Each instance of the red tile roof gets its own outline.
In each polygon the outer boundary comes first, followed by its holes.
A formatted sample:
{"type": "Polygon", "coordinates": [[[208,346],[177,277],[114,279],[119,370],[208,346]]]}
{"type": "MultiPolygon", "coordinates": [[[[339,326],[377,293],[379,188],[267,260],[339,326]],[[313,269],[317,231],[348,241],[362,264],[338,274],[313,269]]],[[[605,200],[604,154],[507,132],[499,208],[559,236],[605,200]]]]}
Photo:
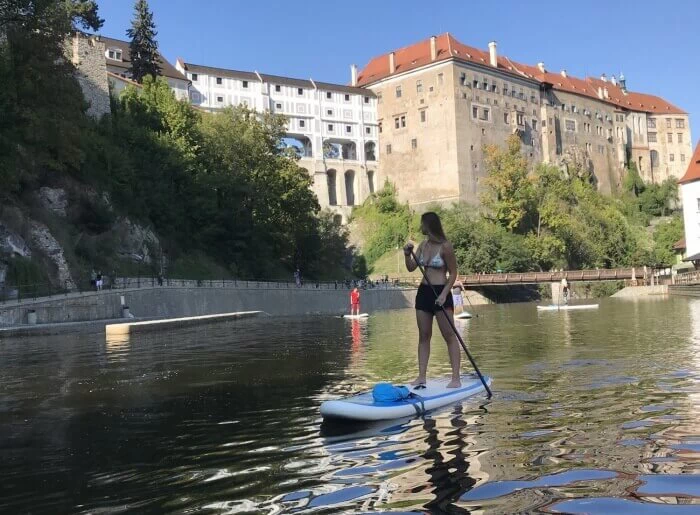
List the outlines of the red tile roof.
{"type": "Polygon", "coordinates": [[[679,182],[681,184],[692,182],[700,179],[700,143],[696,147],[686,172],[679,182]]]}
{"type": "MultiPolygon", "coordinates": [[[[499,56],[497,62],[499,71],[516,75],[542,83],[550,84],[553,89],[585,96],[614,105],[622,109],[646,112],[657,114],[686,114],[686,112],[659,97],[635,92],[624,93],[619,86],[596,78],[580,79],[569,75],[565,77],[561,73],[543,72],[536,66],[518,63],[505,56],[499,56]],[[599,98],[598,87],[608,90],[608,98],[599,98]]],[[[489,53],[463,44],[447,33],[436,36],[436,45],[437,55],[435,61],[431,61],[430,38],[395,51],[395,74],[403,73],[432,63],[453,59],[485,66],[489,66],[489,53]]],[[[364,86],[374,83],[390,76],[389,63],[389,53],[372,59],[358,75],[358,86],[364,86]]]]}

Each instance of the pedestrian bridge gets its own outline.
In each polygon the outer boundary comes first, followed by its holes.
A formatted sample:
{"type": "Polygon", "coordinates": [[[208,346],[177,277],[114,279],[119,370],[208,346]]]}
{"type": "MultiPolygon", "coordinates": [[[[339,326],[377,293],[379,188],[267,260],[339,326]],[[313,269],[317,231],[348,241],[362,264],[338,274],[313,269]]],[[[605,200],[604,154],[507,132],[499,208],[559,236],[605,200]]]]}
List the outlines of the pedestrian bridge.
{"type": "Polygon", "coordinates": [[[569,282],[580,281],[614,281],[625,280],[638,281],[642,284],[646,282],[650,269],[643,267],[639,268],[605,269],[566,271],[536,272],[510,273],[476,274],[460,275],[457,280],[462,283],[464,288],[493,285],[523,285],[559,282],[565,277],[569,282]]]}

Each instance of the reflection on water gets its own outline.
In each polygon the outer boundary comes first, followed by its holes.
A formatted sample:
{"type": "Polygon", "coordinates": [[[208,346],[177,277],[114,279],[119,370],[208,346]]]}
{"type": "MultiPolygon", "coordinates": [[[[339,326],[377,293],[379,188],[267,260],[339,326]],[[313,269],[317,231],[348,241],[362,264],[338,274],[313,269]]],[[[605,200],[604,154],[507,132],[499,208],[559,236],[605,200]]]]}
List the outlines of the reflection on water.
{"type": "MultiPolygon", "coordinates": [[[[416,328],[412,310],[377,314],[365,321],[320,317],[247,320],[157,334],[132,335],[105,340],[104,333],[0,341],[0,458],[3,464],[0,512],[93,513],[97,511],[243,513],[316,512],[497,513],[544,511],[559,513],[699,513],[700,507],[700,301],[674,299],[659,301],[605,301],[598,311],[537,314],[533,305],[478,307],[479,317],[458,324],[480,367],[494,378],[494,397],[473,399],[423,417],[361,425],[322,423],[317,408],[323,400],[360,391],[381,380],[407,381],[415,375],[416,328]]],[[[430,375],[449,374],[449,361],[439,336],[433,344],[430,375]]]]}

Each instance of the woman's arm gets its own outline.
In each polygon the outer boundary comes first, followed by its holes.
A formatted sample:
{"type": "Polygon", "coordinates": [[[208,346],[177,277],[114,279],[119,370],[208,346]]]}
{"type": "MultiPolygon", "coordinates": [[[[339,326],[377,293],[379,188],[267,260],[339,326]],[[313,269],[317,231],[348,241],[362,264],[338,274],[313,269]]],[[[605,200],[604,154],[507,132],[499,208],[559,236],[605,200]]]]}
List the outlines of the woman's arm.
{"type": "Polygon", "coordinates": [[[438,298],[438,304],[443,305],[446,301],[448,295],[452,295],[452,288],[457,278],[457,264],[453,246],[450,242],[445,242],[442,247],[443,253],[443,258],[445,261],[449,276],[442,292],[438,298]]]}
{"type": "MultiPolygon", "coordinates": [[[[413,243],[409,242],[404,246],[405,264],[408,271],[411,272],[415,271],[417,267],[417,264],[411,253],[414,249],[413,243]]],[[[416,252],[420,253],[423,243],[420,243],[416,252]]]]}

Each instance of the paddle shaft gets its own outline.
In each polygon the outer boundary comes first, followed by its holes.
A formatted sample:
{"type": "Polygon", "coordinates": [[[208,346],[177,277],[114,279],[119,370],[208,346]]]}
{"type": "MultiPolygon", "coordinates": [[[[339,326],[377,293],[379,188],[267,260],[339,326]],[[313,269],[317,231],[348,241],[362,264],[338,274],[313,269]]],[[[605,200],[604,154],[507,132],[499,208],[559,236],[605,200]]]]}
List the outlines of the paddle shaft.
{"type": "MultiPolygon", "coordinates": [[[[487,383],[462,338],[445,309],[444,306],[440,305],[441,310],[457,338],[483,385],[489,397],[491,397],[492,393],[487,383]]],[[[437,300],[439,296],[434,287],[429,280],[425,271],[419,262],[413,250],[411,249],[411,255],[414,261],[421,272],[427,284],[431,288],[437,300]]]]}

